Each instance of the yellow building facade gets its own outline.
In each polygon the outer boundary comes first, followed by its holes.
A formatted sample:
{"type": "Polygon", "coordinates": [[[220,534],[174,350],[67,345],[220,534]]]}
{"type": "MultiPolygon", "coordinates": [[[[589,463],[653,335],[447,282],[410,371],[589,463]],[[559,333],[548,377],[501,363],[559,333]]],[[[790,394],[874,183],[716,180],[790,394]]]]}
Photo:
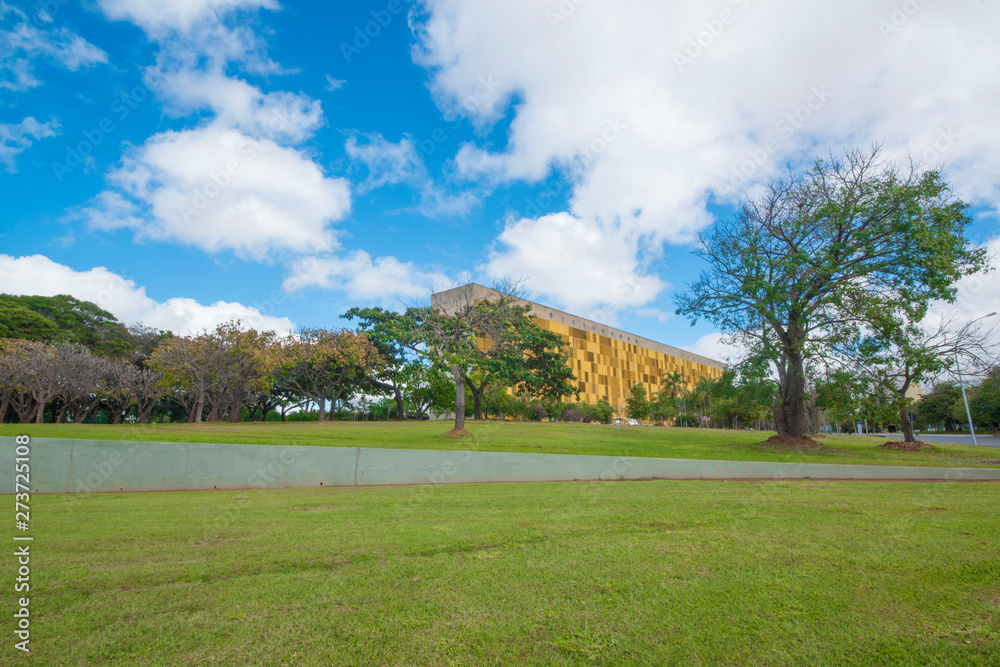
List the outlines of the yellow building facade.
{"type": "MultiPolygon", "coordinates": [[[[703,377],[719,378],[725,369],[724,363],[623,331],[595,321],[522,299],[520,302],[531,307],[530,313],[538,325],[559,335],[567,344],[566,350],[580,393],[580,400],[593,404],[603,398],[621,413],[630,387],[641,382],[651,397],[660,390],[663,376],[679,371],[688,390],[692,390],[703,377]]],[[[448,311],[461,304],[500,296],[497,291],[475,284],[470,284],[432,295],[432,305],[448,311]]]]}

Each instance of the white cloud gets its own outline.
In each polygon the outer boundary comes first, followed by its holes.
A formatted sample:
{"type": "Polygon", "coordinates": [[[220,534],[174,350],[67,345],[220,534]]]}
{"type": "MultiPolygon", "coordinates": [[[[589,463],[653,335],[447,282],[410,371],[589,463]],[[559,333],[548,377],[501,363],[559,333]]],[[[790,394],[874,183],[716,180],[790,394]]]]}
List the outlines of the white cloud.
{"type": "Polygon", "coordinates": [[[160,0],[99,0],[98,4],[107,17],[116,20],[127,20],[139,26],[152,35],[161,35],[168,31],[189,31],[196,25],[207,20],[219,20],[227,14],[240,10],[268,9],[276,10],[280,7],[275,0],[171,0],[167,2],[160,0]]]}
{"type": "Polygon", "coordinates": [[[110,312],[122,322],[128,324],[139,322],[148,326],[181,334],[194,334],[234,319],[242,320],[245,325],[262,330],[274,330],[280,332],[291,332],[295,327],[289,319],[272,317],[262,314],[259,309],[234,302],[218,301],[207,306],[189,298],[172,298],[160,303],[148,296],[144,287],[138,286],[132,281],[103,267],[98,267],[85,271],[77,271],[41,255],[15,257],[0,254],[0,293],[19,295],[53,296],[65,293],[79,299],[89,301],[110,312]]]}
{"type": "Polygon", "coordinates": [[[479,269],[480,273],[499,278],[526,279],[525,288],[535,295],[543,295],[572,311],[585,315],[599,309],[606,321],[613,318],[615,311],[625,307],[636,307],[650,302],[667,285],[658,278],[644,270],[638,248],[642,240],[629,237],[634,233],[617,222],[606,224],[578,218],[566,213],[558,213],[538,218],[511,219],[507,222],[487,263],[479,269]]]}
{"type": "Polygon", "coordinates": [[[734,362],[739,360],[740,350],[724,342],[724,338],[723,334],[717,332],[713,332],[700,337],[696,342],[690,345],[681,346],[681,348],[690,352],[712,359],[729,363],[734,362]]]}
{"type": "Polygon", "coordinates": [[[231,249],[240,257],[262,260],[282,251],[301,253],[335,250],[337,243],[329,223],[342,217],[350,208],[350,195],[346,180],[326,177],[320,168],[305,155],[267,139],[256,139],[215,122],[197,129],[156,134],[126,156],[121,167],[108,177],[121,191],[103,195],[79,214],[95,228],[131,227],[139,238],[183,243],[213,253],[231,249]],[[123,196],[135,203],[130,207],[123,196]]]}
{"type": "Polygon", "coordinates": [[[346,80],[339,79],[333,78],[330,74],[326,74],[325,77],[326,81],[326,85],[325,89],[330,92],[334,92],[340,89],[347,83],[346,80]]]}
{"type": "Polygon", "coordinates": [[[59,124],[53,120],[44,123],[37,121],[34,117],[28,116],[19,123],[6,123],[0,124],[0,161],[9,173],[15,173],[15,156],[28,148],[36,139],[58,136],[59,124]]]}
{"type": "Polygon", "coordinates": [[[397,143],[389,142],[380,134],[366,136],[366,143],[359,143],[356,137],[350,136],[345,143],[345,151],[350,159],[363,164],[369,173],[367,179],[359,188],[364,192],[388,185],[426,178],[426,171],[411,139],[404,137],[397,143]]]}
{"type": "Polygon", "coordinates": [[[0,1],[0,88],[16,91],[23,91],[41,84],[34,74],[33,61],[37,58],[45,58],[73,72],[95,64],[107,62],[107,54],[81,37],[65,28],[40,28],[32,24],[24,12],[0,1]]]}
{"type": "Polygon", "coordinates": [[[127,152],[120,166],[107,176],[110,188],[70,218],[85,219],[93,229],[131,228],[139,239],[183,243],[213,253],[232,250],[238,257],[261,261],[289,253],[334,252],[338,246],[332,224],[350,211],[350,187],[345,179],[329,177],[307,152],[298,148],[324,122],[319,102],[300,94],[283,91],[266,92],[230,73],[237,68],[257,73],[280,74],[280,68],[266,57],[264,44],[251,29],[235,20],[242,11],[280,8],[273,0],[189,0],[167,3],[139,0],[101,0],[100,5],[109,18],[131,20],[162,46],[155,65],[147,70],[147,79],[171,114],[184,116],[210,110],[212,116],[194,128],[159,133],[127,152]]]}
{"type": "Polygon", "coordinates": [[[345,144],[345,152],[352,161],[365,167],[367,178],[358,188],[362,194],[386,186],[405,183],[418,193],[419,198],[416,208],[420,213],[428,217],[464,215],[480,203],[480,199],[474,192],[467,190],[453,193],[433,181],[411,137],[405,136],[397,143],[389,142],[380,134],[365,135],[365,142],[361,144],[356,136],[349,137],[345,144]]]}
{"type": "MultiPolygon", "coordinates": [[[[1000,277],[1000,237],[995,237],[983,245],[990,257],[990,272],[977,274],[963,278],[957,284],[957,294],[954,303],[936,302],[930,308],[926,319],[922,323],[927,330],[934,331],[941,321],[951,321],[957,329],[970,322],[994,312],[1000,312],[1000,291],[997,287],[1000,277]]],[[[986,329],[997,326],[993,342],[1000,346],[1000,316],[995,316],[982,323],[986,329]]]]}
{"type": "Polygon", "coordinates": [[[214,112],[216,122],[253,136],[270,138],[276,141],[297,144],[308,138],[320,125],[323,119],[320,103],[305,96],[286,92],[263,93],[260,89],[242,80],[226,76],[220,71],[203,71],[187,69],[179,69],[171,72],[162,72],[153,78],[158,92],[165,97],[173,112],[184,115],[206,109],[214,112]]]}
{"type": "Polygon", "coordinates": [[[350,298],[362,302],[391,305],[402,300],[405,305],[427,300],[431,293],[454,286],[455,281],[443,273],[424,270],[409,262],[403,262],[394,257],[381,257],[373,259],[367,252],[356,250],[342,257],[306,257],[292,262],[291,273],[283,285],[286,291],[295,292],[308,287],[317,287],[341,290],[350,298]]]}
{"type": "MultiPolygon", "coordinates": [[[[485,142],[463,146],[455,159],[460,172],[472,178],[537,181],[560,169],[573,183],[568,212],[583,235],[591,235],[601,220],[617,220],[622,229],[607,240],[625,240],[632,255],[644,244],[684,243],[711,220],[707,207],[713,198],[739,198],[743,188],[816,156],[884,139],[888,155],[903,156],[909,151],[932,166],[943,161],[960,195],[996,208],[1000,200],[1000,128],[988,110],[1000,107],[1000,44],[991,33],[1000,20],[1000,5],[977,3],[911,3],[917,11],[907,14],[891,3],[860,0],[819,4],[782,1],[718,0],[697,3],[657,0],[622,3],[508,1],[425,0],[426,19],[415,26],[419,41],[414,58],[432,71],[432,89],[441,108],[487,125],[503,118],[509,102],[516,101],[504,149],[485,142]]],[[[490,265],[511,265],[555,296],[565,293],[550,266],[577,266],[566,244],[551,253],[528,253],[524,243],[510,243],[510,225],[490,265]]],[[[609,297],[599,289],[585,302],[601,303],[609,297]]]]}

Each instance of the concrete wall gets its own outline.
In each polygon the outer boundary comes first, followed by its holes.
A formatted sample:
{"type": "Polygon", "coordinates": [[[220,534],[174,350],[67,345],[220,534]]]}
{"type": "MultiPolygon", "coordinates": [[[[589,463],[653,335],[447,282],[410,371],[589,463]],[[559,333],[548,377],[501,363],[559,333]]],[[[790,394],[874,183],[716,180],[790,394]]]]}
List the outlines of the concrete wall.
{"type": "MultiPolygon", "coordinates": [[[[493,482],[643,479],[827,479],[1000,480],[1000,469],[944,468],[779,463],[504,453],[187,443],[175,443],[45,439],[31,439],[31,491],[41,493],[190,490],[237,488],[287,488],[291,487],[493,482]]],[[[14,437],[0,437],[0,493],[14,493],[14,437]]]]}

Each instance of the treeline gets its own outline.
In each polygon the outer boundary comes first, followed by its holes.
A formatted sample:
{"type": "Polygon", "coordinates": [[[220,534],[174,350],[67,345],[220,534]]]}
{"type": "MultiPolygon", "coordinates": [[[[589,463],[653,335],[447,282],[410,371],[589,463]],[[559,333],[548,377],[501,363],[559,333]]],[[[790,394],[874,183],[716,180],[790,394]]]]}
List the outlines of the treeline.
{"type": "Polygon", "coordinates": [[[679,370],[664,375],[660,384],[661,389],[651,395],[643,383],[632,385],[626,397],[623,413],[632,419],[659,424],[670,424],[694,427],[739,428],[769,428],[772,423],[772,408],[777,392],[777,384],[760,372],[755,373],[751,367],[743,367],[738,371],[730,367],[717,378],[705,377],[688,379],[679,370]]]}
{"type": "MultiPolygon", "coordinates": [[[[449,314],[429,308],[412,308],[402,314],[377,308],[354,308],[343,316],[358,323],[357,330],[313,328],[286,335],[244,327],[240,322],[226,323],[211,331],[188,337],[123,325],[96,305],[68,297],[0,297],[3,336],[0,340],[0,418],[8,422],[63,422],[236,421],[310,415],[319,420],[350,417],[428,418],[431,413],[453,412],[464,421],[466,388],[474,397],[469,413],[483,417],[483,397],[510,390],[513,395],[502,408],[497,400],[489,404],[495,414],[532,419],[538,402],[558,400],[576,393],[560,338],[535,326],[526,309],[507,299],[474,305],[471,312],[449,314]]],[[[604,420],[603,412],[587,416],[604,420]]]]}
{"type": "MultiPolygon", "coordinates": [[[[916,422],[921,429],[934,428],[948,432],[967,429],[968,425],[968,418],[960,387],[955,383],[950,382],[939,384],[916,403],[915,410],[916,422]]],[[[989,430],[995,432],[1000,429],[1000,368],[991,371],[983,381],[966,389],[969,409],[976,430],[989,430]]]]}

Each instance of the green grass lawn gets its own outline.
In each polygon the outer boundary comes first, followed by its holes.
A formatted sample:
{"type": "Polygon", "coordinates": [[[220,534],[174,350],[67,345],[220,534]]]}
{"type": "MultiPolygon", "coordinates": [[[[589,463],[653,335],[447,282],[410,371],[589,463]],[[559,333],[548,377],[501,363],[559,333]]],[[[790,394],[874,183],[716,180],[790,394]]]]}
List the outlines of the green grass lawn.
{"type": "Polygon", "coordinates": [[[60,424],[32,425],[0,425],[0,435],[10,436],[23,433],[37,437],[151,441],[220,442],[228,443],[487,451],[658,457],[693,459],[966,467],[1000,467],[1000,449],[939,443],[937,452],[897,452],[877,448],[885,438],[861,436],[822,436],[823,448],[794,451],[762,444],[772,432],[688,428],[626,427],[574,423],[468,422],[472,437],[459,438],[446,435],[450,422],[372,422],[224,423],[108,426],[60,424]]]}
{"type": "MultiPolygon", "coordinates": [[[[993,484],[657,481],[466,485],[32,497],[32,663],[43,665],[520,665],[748,665],[1000,665],[1000,486],[993,484]]],[[[8,588],[0,665],[21,664],[10,629],[14,595],[8,588]]],[[[4,587],[14,580],[16,560],[9,554],[0,560],[4,587]]]]}

